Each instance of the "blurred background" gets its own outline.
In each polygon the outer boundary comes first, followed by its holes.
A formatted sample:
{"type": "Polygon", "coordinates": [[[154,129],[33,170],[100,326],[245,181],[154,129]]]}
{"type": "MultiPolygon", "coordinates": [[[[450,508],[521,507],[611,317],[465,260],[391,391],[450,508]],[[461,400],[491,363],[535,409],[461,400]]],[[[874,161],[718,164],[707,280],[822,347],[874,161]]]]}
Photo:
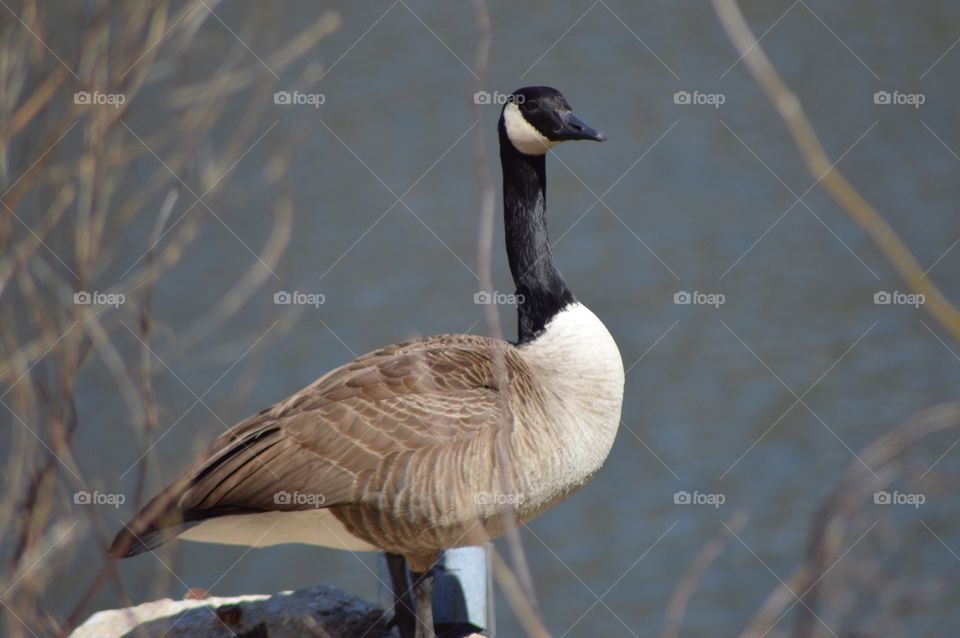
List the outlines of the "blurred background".
{"type": "MultiPolygon", "coordinates": [[[[483,305],[476,305],[481,168],[491,172],[498,192],[492,273],[496,291],[514,292],[503,249],[496,134],[497,96],[532,83],[560,88],[580,117],[609,135],[606,144],[562,144],[547,157],[549,221],[558,261],[572,291],[609,326],[628,369],[621,431],[606,466],[585,489],[523,529],[523,541],[544,622],[555,635],[652,636],[668,625],[668,603],[707,543],[719,542],[716,559],[699,574],[682,619],[682,635],[736,635],[804,560],[821,504],[848,471],[874,475],[878,484],[853,509],[823,587],[832,593],[810,635],[953,635],[960,627],[955,585],[960,561],[957,431],[943,430],[912,445],[895,472],[874,466],[861,451],[921,410],[957,398],[960,346],[922,309],[866,235],[814,182],[776,114],[740,61],[708,3],[598,1],[489,3],[490,59],[478,58],[475,6],[465,2],[234,2],[11,2],[0,9],[3,55],[0,310],[4,327],[0,448],[4,455],[3,560],[10,569],[3,621],[9,635],[46,635],[72,613],[104,565],[103,547],[123,522],[227,427],[363,352],[409,337],[446,332],[487,333],[483,305]],[[74,503],[77,491],[123,496],[123,503],[74,503]],[[281,292],[315,295],[316,305],[274,303],[281,292]],[[880,488],[902,503],[873,502],[880,488]]],[[[800,98],[833,161],[899,234],[949,299],[960,299],[960,134],[956,87],[960,85],[960,7],[945,0],[920,3],[749,0],[741,8],[773,62],[800,98]]],[[[374,600],[376,557],[293,545],[257,550],[181,543],[118,564],[124,597],[112,576],[91,594],[78,616],[202,587],[221,597],[330,584],[374,600]]],[[[806,607],[788,596],[791,606],[767,636],[790,633],[806,607]]],[[[500,636],[522,634],[506,600],[497,600],[500,636]]],[[[514,308],[501,306],[505,336],[515,337],[514,308]]]]}

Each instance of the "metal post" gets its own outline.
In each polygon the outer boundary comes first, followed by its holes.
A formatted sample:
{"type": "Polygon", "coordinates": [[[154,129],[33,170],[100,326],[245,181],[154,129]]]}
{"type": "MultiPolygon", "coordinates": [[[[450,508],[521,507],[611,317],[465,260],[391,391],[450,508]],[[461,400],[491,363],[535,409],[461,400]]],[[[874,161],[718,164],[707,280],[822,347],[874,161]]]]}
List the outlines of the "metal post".
{"type": "MultiPolygon", "coordinates": [[[[433,598],[434,625],[441,626],[473,625],[486,636],[494,636],[494,617],[492,586],[492,576],[488,546],[470,546],[443,551],[434,569],[433,598]]],[[[390,580],[385,559],[380,560],[380,603],[386,610],[393,606],[393,594],[389,586],[390,580]]]]}

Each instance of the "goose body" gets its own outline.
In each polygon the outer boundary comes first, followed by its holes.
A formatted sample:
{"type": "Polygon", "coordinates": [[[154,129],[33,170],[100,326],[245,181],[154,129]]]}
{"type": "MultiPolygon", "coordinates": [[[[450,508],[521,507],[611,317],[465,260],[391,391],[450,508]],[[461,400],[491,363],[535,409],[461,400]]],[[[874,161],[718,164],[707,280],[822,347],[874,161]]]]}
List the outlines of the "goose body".
{"type": "Polygon", "coordinates": [[[611,447],[619,421],[624,371],[617,346],[599,319],[588,308],[575,302],[555,317],[540,338],[520,346],[468,335],[447,335],[396,345],[364,356],[238,426],[219,440],[214,449],[237,449],[243,460],[231,455],[207,466],[205,476],[182,493],[180,508],[233,507],[255,511],[276,508],[274,493],[290,493],[290,510],[224,515],[182,524],[181,539],[255,546],[296,542],[360,551],[381,549],[408,556],[421,554],[431,563],[436,549],[475,544],[499,535],[501,518],[527,521],[586,482],[599,469],[611,447]],[[322,450],[340,444],[344,458],[338,460],[317,454],[315,434],[299,424],[320,421],[329,428],[322,450]],[[499,350],[509,370],[510,382],[502,399],[495,388],[495,358],[499,350]],[[505,479],[494,470],[498,448],[507,451],[505,479]],[[454,381],[449,372],[456,364],[462,375],[454,381]],[[382,427],[389,420],[392,429],[384,437],[382,427]],[[443,409],[444,417],[425,416],[443,409]],[[504,420],[503,402],[512,418],[504,420]]]}
{"type": "MultiPolygon", "coordinates": [[[[543,86],[517,90],[504,108],[499,125],[508,257],[518,294],[519,337],[516,343],[465,334],[442,335],[387,346],[331,371],[303,390],[247,419],[218,438],[207,455],[146,505],[116,538],[110,551],[123,557],[145,551],[177,535],[190,540],[257,546],[294,542],[357,550],[380,550],[405,557],[414,572],[427,572],[442,549],[480,543],[502,534],[510,524],[528,521],[579,488],[602,467],[619,426],[625,374],[617,345],[601,321],[571,294],[554,263],[546,230],[545,152],[564,139],[604,139],[573,116],[560,93],[543,86]]],[[[417,636],[428,636],[430,623],[418,593],[417,636]]]]}

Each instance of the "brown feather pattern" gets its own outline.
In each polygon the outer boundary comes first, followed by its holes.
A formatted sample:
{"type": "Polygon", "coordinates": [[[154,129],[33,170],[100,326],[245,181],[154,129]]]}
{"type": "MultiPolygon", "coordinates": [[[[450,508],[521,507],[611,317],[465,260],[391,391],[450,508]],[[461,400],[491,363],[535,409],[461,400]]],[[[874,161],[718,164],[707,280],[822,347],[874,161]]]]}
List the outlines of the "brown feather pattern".
{"type": "MultiPolygon", "coordinates": [[[[151,547],[139,537],[178,532],[178,525],[227,514],[306,509],[312,505],[275,503],[278,491],[322,495],[323,501],[352,534],[388,551],[429,559],[438,548],[467,544],[499,534],[503,529],[495,507],[478,505],[476,493],[497,491],[499,470],[480,473],[476,468],[509,468],[508,459],[496,459],[497,448],[511,455],[530,444],[521,432],[511,439],[515,414],[533,412],[542,398],[528,366],[512,344],[472,335],[445,335],[396,344],[368,354],[328,373],[305,389],[243,421],[218,438],[205,458],[146,506],[114,542],[113,550],[127,555],[151,547]],[[498,390],[497,370],[505,371],[505,393],[498,390]]],[[[510,506],[509,516],[525,519],[534,513],[510,506]]]]}

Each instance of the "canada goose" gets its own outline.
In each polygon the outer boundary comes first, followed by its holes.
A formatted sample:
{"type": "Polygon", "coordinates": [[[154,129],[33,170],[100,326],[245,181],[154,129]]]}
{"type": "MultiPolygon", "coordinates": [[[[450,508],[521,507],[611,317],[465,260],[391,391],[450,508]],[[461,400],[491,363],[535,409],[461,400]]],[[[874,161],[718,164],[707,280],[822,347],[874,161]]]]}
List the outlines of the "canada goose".
{"type": "MultiPolygon", "coordinates": [[[[442,335],[387,346],[331,371],[305,389],[243,421],[218,438],[205,458],[150,501],[116,537],[109,551],[118,556],[133,556],[179,535],[189,540],[258,546],[297,542],[354,550],[385,550],[396,585],[405,558],[413,573],[415,612],[399,624],[406,637],[414,624],[417,638],[433,637],[430,569],[442,549],[482,543],[503,533],[509,525],[529,520],[582,486],[603,465],[619,426],[625,374],[618,348],[602,322],[572,295],[554,261],[546,228],[545,155],[549,148],[565,140],[605,140],[604,136],[575,117],[562,94],[550,87],[525,87],[514,92],[505,103],[498,124],[503,181],[506,247],[518,301],[519,337],[516,343],[463,334],[442,335]]],[[[397,616],[405,611],[398,597],[397,616]]]]}

